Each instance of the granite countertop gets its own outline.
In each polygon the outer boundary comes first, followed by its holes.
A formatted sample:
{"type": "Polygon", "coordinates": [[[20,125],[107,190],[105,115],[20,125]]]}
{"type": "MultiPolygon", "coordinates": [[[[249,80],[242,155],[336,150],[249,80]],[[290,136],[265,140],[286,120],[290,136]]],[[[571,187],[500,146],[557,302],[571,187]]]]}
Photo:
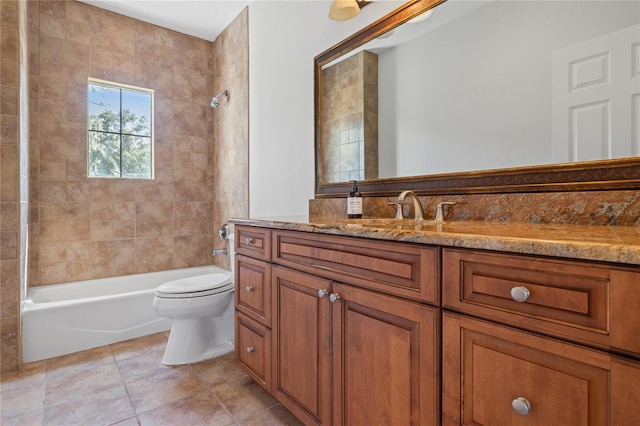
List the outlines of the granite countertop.
{"type": "Polygon", "coordinates": [[[598,226],[501,222],[458,222],[452,221],[441,224],[435,224],[429,221],[419,222],[409,219],[402,220],[369,218],[361,219],[312,218],[305,216],[257,218],[232,218],[230,222],[239,225],[247,225],[271,228],[385,240],[501,251],[508,252],[610,262],[635,265],[640,265],[640,227],[630,226],[598,226]]]}

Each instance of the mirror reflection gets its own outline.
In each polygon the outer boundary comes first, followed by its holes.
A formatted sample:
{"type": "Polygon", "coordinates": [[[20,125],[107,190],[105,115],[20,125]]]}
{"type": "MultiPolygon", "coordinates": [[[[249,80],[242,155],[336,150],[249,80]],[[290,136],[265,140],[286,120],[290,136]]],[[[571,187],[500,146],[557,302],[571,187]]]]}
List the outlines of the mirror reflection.
{"type": "Polygon", "coordinates": [[[324,183],[517,167],[638,156],[640,151],[640,1],[464,1],[450,0],[435,8],[428,18],[418,22],[408,22],[331,63],[322,65],[320,100],[322,106],[320,152],[324,183]]]}

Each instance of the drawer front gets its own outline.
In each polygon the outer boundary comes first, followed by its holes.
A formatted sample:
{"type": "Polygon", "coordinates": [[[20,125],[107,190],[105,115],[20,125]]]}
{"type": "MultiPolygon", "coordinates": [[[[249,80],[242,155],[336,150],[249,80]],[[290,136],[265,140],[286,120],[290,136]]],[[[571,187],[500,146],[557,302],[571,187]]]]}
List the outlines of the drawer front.
{"type": "Polygon", "coordinates": [[[271,327],[271,264],[245,256],[237,255],[235,262],[236,279],[235,298],[236,309],[267,326],[271,327]]]}
{"type": "Polygon", "coordinates": [[[443,425],[490,425],[494,426],[543,425],[609,425],[613,411],[625,407],[619,418],[637,418],[640,413],[638,405],[628,403],[638,396],[639,389],[625,395],[633,379],[637,379],[640,365],[636,362],[620,362],[606,353],[571,344],[460,315],[445,313],[443,317],[443,360],[447,360],[443,365],[443,425]]]}
{"type": "Polygon", "coordinates": [[[529,256],[482,252],[470,250],[443,249],[443,307],[470,314],[599,347],[607,350],[614,348],[634,354],[640,354],[640,339],[638,339],[640,315],[637,308],[640,304],[640,273],[626,270],[616,270],[609,266],[585,262],[537,258],[529,256]],[[513,298],[522,297],[519,302],[513,298]]]}
{"type": "Polygon", "coordinates": [[[263,325],[236,311],[235,317],[236,321],[236,326],[235,333],[236,337],[235,348],[236,360],[241,367],[246,371],[249,376],[267,391],[271,392],[271,330],[263,325]]]}
{"type": "Polygon", "coordinates": [[[234,231],[235,235],[236,252],[248,256],[266,261],[271,261],[271,231],[267,229],[255,227],[243,226],[236,226],[234,231]]]}
{"type": "Polygon", "coordinates": [[[373,289],[390,294],[434,304],[439,304],[438,268],[439,262],[439,251],[436,247],[399,243],[393,243],[366,239],[282,231],[278,231],[274,233],[273,262],[277,263],[337,281],[373,289]]]}

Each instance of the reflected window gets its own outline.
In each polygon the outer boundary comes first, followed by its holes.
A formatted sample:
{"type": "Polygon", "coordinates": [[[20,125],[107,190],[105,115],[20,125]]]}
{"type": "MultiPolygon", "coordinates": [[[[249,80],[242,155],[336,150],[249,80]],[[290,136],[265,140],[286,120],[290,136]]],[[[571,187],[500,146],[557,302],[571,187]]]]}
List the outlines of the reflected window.
{"type": "Polygon", "coordinates": [[[124,85],[100,80],[88,79],[88,176],[103,178],[153,179],[153,90],[124,85]]]}

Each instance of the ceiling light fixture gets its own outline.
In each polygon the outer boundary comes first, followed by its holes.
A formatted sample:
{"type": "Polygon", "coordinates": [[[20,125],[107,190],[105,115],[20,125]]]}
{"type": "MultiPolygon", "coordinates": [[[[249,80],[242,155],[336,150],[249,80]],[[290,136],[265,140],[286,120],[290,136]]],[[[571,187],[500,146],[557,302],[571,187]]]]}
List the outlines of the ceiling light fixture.
{"type": "Polygon", "coordinates": [[[360,11],[360,7],[356,0],[333,0],[330,7],[329,16],[330,19],[340,21],[345,21],[353,18],[358,15],[360,11]]]}
{"type": "Polygon", "coordinates": [[[417,23],[422,22],[426,20],[432,16],[434,11],[433,9],[430,9],[425,12],[408,21],[408,23],[417,23]]]}

